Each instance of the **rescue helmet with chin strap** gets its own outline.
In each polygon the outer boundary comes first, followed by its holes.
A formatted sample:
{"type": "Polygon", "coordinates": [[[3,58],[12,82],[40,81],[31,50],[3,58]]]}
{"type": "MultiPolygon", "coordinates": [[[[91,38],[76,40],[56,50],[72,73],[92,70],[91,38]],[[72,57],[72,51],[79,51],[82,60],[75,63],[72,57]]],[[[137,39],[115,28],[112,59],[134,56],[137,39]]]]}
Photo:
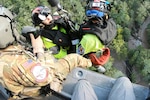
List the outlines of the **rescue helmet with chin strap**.
{"type": "Polygon", "coordinates": [[[86,11],[86,16],[89,18],[101,18],[105,16],[110,10],[111,9],[110,4],[111,3],[105,0],[90,0],[87,2],[86,11]]]}
{"type": "Polygon", "coordinates": [[[36,7],[36,8],[32,10],[32,14],[31,18],[32,16],[32,21],[35,26],[37,26],[42,23],[43,19],[44,21],[48,15],[51,14],[51,9],[46,6],[40,6],[36,7]]]}

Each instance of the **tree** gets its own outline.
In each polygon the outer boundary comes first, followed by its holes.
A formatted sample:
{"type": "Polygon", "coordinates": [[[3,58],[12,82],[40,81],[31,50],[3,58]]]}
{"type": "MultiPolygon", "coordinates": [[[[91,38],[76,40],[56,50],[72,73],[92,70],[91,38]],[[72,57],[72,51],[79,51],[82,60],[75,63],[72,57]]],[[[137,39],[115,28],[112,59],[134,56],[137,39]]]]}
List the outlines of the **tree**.
{"type": "MultiPolygon", "coordinates": [[[[135,72],[140,74],[138,75],[142,75],[142,76],[145,81],[150,81],[150,76],[149,78],[150,72],[150,58],[149,60],[150,56],[150,50],[149,49],[145,49],[141,47],[136,48],[138,49],[132,50],[131,50],[129,54],[131,55],[127,56],[129,57],[127,58],[131,60],[129,61],[130,65],[137,71],[135,72]]],[[[132,73],[134,77],[135,75],[134,71],[133,73],[132,73]]]]}
{"type": "Polygon", "coordinates": [[[84,16],[83,18],[84,15],[85,17],[84,9],[84,5],[81,5],[83,4],[79,1],[81,0],[75,0],[77,1],[73,0],[69,0],[67,1],[60,1],[63,3],[60,3],[64,6],[64,10],[65,8],[71,15],[71,19],[79,24],[81,24],[83,21],[84,16]]]}
{"type": "Polygon", "coordinates": [[[111,49],[115,50],[117,54],[119,57],[120,58],[124,59],[125,57],[126,59],[127,53],[127,49],[125,41],[123,39],[123,34],[122,36],[123,32],[123,28],[119,25],[117,25],[117,35],[115,39],[113,40],[111,45],[110,46],[111,49]]]}
{"type": "MultiPolygon", "coordinates": [[[[147,38],[148,44],[150,44],[150,23],[146,30],[147,36],[146,34],[147,38]]],[[[150,45],[149,46],[150,48],[150,45]]]]}
{"type": "Polygon", "coordinates": [[[26,25],[32,25],[31,16],[31,12],[36,6],[41,5],[45,5],[49,6],[50,5],[46,2],[48,1],[42,0],[35,0],[37,1],[33,0],[9,0],[9,3],[7,0],[3,0],[3,5],[8,8],[11,8],[9,9],[17,15],[16,17],[16,21],[18,22],[17,26],[19,27],[17,27],[20,32],[21,30],[21,28],[26,25]]]}

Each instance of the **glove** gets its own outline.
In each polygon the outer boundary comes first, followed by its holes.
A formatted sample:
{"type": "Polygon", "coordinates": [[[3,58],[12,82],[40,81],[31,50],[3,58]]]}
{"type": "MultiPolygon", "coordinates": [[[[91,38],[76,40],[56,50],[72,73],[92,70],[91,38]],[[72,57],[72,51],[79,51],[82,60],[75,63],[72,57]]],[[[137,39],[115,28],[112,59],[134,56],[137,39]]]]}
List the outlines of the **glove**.
{"type": "Polygon", "coordinates": [[[56,20],[55,19],[55,23],[61,26],[66,29],[68,29],[68,25],[66,20],[64,20],[66,19],[62,17],[60,18],[56,20]]]}
{"type": "Polygon", "coordinates": [[[38,30],[35,28],[31,26],[24,26],[22,29],[21,33],[26,39],[30,44],[31,42],[30,35],[28,34],[33,34],[36,39],[40,34],[39,30],[38,30]]]}

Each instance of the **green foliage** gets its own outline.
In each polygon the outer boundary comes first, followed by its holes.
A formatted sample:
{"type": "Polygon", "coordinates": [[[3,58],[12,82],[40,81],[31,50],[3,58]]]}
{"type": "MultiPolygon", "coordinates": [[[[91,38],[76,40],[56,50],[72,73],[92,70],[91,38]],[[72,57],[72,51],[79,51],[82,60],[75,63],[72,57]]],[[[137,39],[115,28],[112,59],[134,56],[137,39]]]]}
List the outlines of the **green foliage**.
{"type": "Polygon", "coordinates": [[[83,20],[84,17],[83,16],[85,15],[84,11],[85,13],[84,9],[84,5],[81,5],[83,4],[79,1],[81,0],[70,0],[66,1],[62,1],[61,5],[62,4],[65,10],[66,9],[71,15],[71,19],[74,21],[79,23],[77,24],[81,24],[83,20]]]}
{"type": "Polygon", "coordinates": [[[120,58],[124,59],[122,58],[126,58],[127,54],[127,48],[124,40],[123,39],[123,34],[122,36],[123,32],[123,28],[119,25],[117,25],[117,37],[113,40],[112,47],[117,53],[120,57],[120,58]]]}
{"type": "MultiPolygon", "coordinates": [[[[148,44],[150,44],[150,23],[149,26],[146,30],[146,33],[148,44]]],[[[150,48],[150,45],[149,46],[150,48]]]]}
{"type": "Polygon", "coordinates": [[[123,76],[125,76],[123,73],[114,67],[113,66],[114,59],[111,57],[110,60],[103,66],[106,68],[106,72],[104,74],[111,77],[116,78],[123,76]]]}
{"type": "Polygon", "coordinates": [[[150,1],[148,0],[143,0],[145,1],[142,0],[137,1],[139,2],[135,1],[130,5],[132,7],[130,8],[134,10],[134,16],[132,17],[134,20],[135,23],[136,21],[136,26],[139,27],[140,27],[140,26],[145,19],[150,13],[150,8],[149,4],[150,6],[150,1]]]}
{"type": "Polygon", "coordinates": [[[137,72],[141,74],[146,81],[148,81],[149,80],[150,82],[150,76],[149,78],[150,72],[150,50],[149,49],[145,49],[140,47],[136,50],[134,50],[130,51],[130,56],[128,56],[130,60],[129,61],[130,65],[132,65],[132,67],[136,69],[137,72]]]}
{"type": "Polygon", "coordinates": [[[145,19],[145,18],[147,15],[146,10],[147,12],[147,10],[144,5],[141,5],[137,10],[137,16],[135,17],[135,21],[137,21],[139,25],[142,24],[145,19]]]}
{"type": "Polygon", "coordinates": [[[127,2],[117,1],[118,2],[114,2],[115,8],[113,8],[111,13],[112,17],[116,19],[116,23],[121,24],[123,26],[128,26],[130,22],[130,17],[128,13],[128,7],[129,9],[127,2]]]}
{"type": "Polygon", "coordinates": [[[17,15],[16,17],[16,21],[18,22],[17,26],[19,27],[17,27],[19,31],[20,31],[23,26],[28,25],[32,25],[31,18],[31,12],[36,6],[41,5],[48,5],[47,1],[43,0],[9,0],[9,2],[5,0],[4,1],[3,5],[6,7],[11,8],[10,10],[16,14],[17,15]]]}
{"type": "Polygon", "coordinates": [[[129,28],[125,27],[123,31],[124,42],[125,40],[126,42],[130,40],[129,39],[131,35],[131,30],[129,28]]]}
{"type": "Polygon", "coordinates": [[[142,71],[143,76],[147,76],[144,78],[149,81],[150,81],[150,62],[149,64],[150,60],[150,59],[145,59],[147,60],[144,60],[143,64],[144,62],[143,66],[144,64],[143,68],[144,67],[142,71]]]}

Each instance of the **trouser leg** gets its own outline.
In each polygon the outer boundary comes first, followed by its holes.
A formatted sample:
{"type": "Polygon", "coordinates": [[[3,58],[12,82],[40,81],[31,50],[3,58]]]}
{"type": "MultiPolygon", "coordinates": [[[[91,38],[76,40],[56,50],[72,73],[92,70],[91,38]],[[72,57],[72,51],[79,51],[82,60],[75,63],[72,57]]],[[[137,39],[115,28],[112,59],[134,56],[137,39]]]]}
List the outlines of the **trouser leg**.
{"type": "Polygon", "coordinates": [[[135,100],[135,96],[132,84],[129,79],[125,77],[120,77],[122,78],[118,78],[114,84],[114,86],[113,86],[111,91],[110,92],[108,99],[109,100],[135,100]]]}
{"type": "Polygon", "coordinates": [[[80,80],[76,85],[75,90],[74,88],[74,92],[72,96],[71,100],[98,100],[98,99],[91,85],[88,81],[84,80],[80,80]]]}

